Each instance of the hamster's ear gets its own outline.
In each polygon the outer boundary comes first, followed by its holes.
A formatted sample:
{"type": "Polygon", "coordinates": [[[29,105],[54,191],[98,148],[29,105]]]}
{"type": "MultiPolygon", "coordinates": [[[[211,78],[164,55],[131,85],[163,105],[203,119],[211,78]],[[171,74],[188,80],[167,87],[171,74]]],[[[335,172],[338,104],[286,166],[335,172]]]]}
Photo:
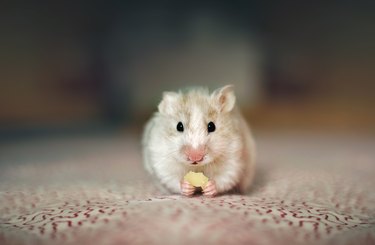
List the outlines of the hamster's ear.
{"type": "Polygon", "coordinates": [[[178,96],[178,94],[174,92],[164,92],[162,101],[159,103],[158,108],[159,112],[163,114],[173,114],[174,109],[177,102],[178,96]]]}
{"type": "Polygon", "coordinates": [[[234,107],[236,99],[233,89],[233,85],[227,85],[214,91],[211,95],[211,97],[213,101],[214,106],[221,112],[230,112],[234,107]]]}

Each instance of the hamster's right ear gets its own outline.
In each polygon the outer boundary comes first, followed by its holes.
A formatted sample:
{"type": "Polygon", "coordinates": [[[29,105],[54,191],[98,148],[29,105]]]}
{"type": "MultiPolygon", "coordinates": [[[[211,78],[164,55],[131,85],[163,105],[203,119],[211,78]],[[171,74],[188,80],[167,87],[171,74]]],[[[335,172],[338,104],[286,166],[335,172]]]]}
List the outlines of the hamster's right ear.
{"type": "Polygon", "coordinates": [[[211,99],[212,97],[215,107],[221,112],[231,112],[234,107],[236,99],[233,88],[233,85],[227,85],[223,87],[216,90],[211,94],[211,99]]]}
{"type": "Polygon", "coordinates": [[[163,95],[162,101],[159,103],[158,108],[159,112],[163,114],[173,114],[174,109],[177,102],[178,96],[178,94],[174,92],[164,92],[163,95]]]}

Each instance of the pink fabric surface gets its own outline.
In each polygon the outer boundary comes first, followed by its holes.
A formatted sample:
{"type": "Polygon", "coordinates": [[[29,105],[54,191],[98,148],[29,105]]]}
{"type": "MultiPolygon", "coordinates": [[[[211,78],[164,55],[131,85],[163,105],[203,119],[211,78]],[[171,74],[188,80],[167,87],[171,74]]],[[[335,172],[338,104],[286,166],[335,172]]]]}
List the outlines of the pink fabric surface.
{"type": "Polygon", "coordinates": [[[230,194],[209,198],[198,196],[191,198],[168,194],[158,190],[142,168],[139,142],[137,137],[132,135],[66,139],[50,139],[2,145],[0,149],[0,244],[375,244],[375,139],[369,136],[309,134],[305,133],[273,134],[255,134],[258,145],[258,158],[256,180],[252,191],[246,195],[230,194]]]}

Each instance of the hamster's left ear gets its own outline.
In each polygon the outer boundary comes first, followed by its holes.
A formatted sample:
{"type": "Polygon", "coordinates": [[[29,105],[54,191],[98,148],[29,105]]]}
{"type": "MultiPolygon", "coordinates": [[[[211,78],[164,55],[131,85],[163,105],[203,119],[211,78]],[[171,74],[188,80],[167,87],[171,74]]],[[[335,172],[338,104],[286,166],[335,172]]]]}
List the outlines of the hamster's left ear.
{"type": "Polygon", "coordinates": [[[233,88],[233,85],[227,85],[214,91],[211,95],[211,97],[214,103],[214,106],[221,112],[229,112],[233,110],[235,103],[236,99],[233,88]]]}
{"type": "Polygon", "coordinates": [[[159,103],[158,108],[159,112],[163,114],[168,114],[172,115],[174,112],[176,106],[178,95],[177,93],[173,92],[164,92],[163,95],[162,101],[159,103]]]}

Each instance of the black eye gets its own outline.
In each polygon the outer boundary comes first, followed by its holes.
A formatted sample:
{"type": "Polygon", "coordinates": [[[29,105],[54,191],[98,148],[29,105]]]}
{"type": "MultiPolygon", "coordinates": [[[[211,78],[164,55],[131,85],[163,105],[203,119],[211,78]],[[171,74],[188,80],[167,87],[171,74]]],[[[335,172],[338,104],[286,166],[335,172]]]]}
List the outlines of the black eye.
{"type": "Polygon", "coordinates": [[[184,131],[184,127],[182,123],[183,122],[178,122],[177,127],[176,126],[177,131],[182,132],[184,131]]]}
{"type": "Polygon", "coordinates": [[[213,122],[209,122],[207,128],[209,133],[212,132],[214,132],[216,128],[215,124],[213,122]]]}

